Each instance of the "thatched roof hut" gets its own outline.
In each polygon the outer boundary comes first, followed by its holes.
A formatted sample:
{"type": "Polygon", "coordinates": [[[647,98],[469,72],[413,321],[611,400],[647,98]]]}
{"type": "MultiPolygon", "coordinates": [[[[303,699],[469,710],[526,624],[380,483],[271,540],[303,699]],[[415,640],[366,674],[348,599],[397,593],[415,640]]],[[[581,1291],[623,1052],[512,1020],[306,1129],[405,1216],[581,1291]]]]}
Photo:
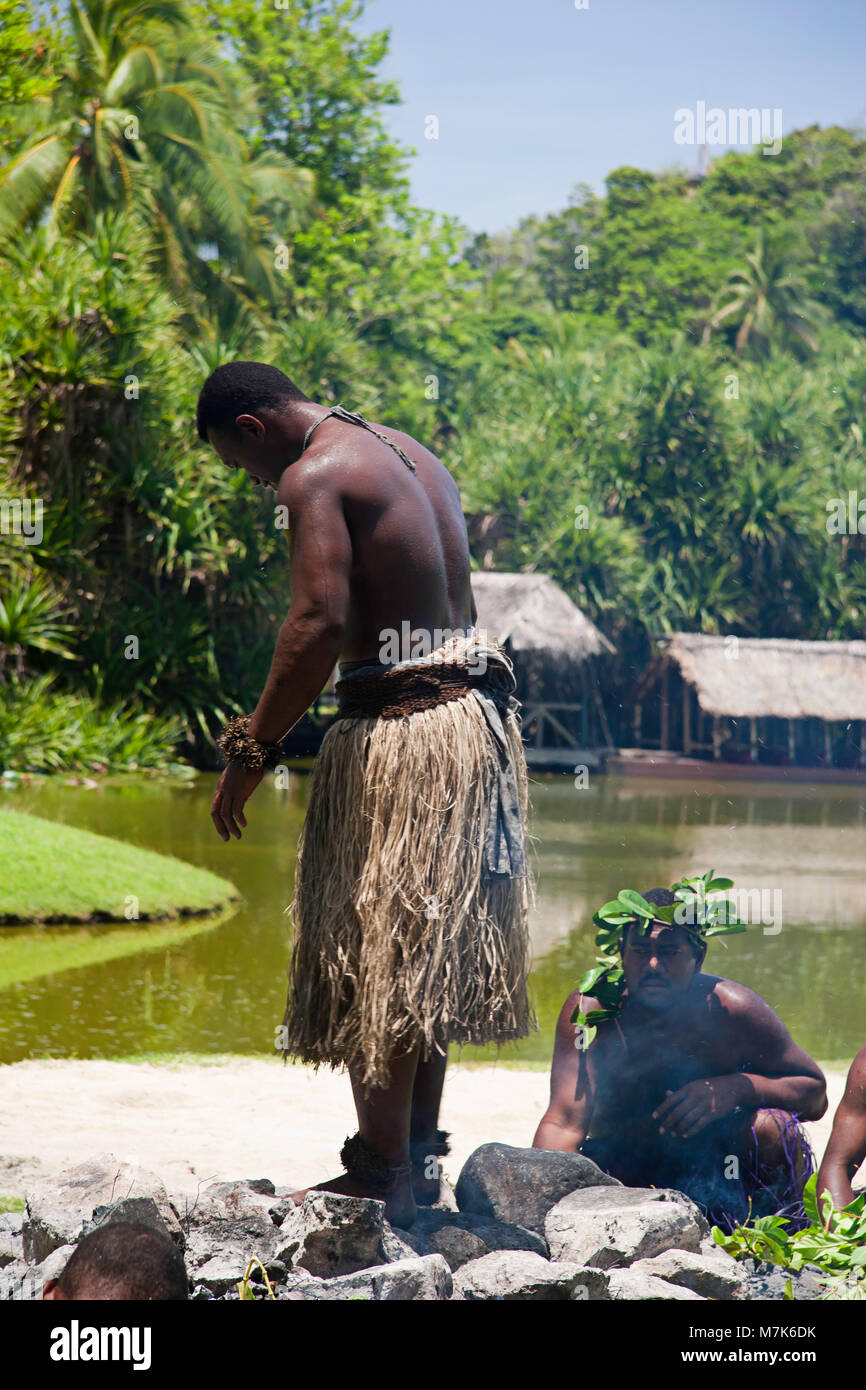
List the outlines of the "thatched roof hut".
{"type": "Polygon", "coordinates": [[[677,665],[684,680],[695,689],[700,706],[707,714],[740,718],[772,717],[795,720],[814,717],[826,721],[866,720],[866,641],[842,642],[744,638],[678,633],[660,640],[665,655],[677,665]]]}
{"type": "Polygon", "coordinates": [[[554,765],[559,760],[568,760],[577,749],[593,748],[611,741],[595,675],[588,670],[596,658],[616,652],[612,644],[548,575],[481,571],[471,575],[477,610],[477,627],[504,644],[514,661],[518,697],[524,704],[524,738],[532,743],[531,765],[554,765]]]}
{"type": "Polygon", "coordinates": [[[479,570],[471,576],[478,614],[477,626],[499,641],[508,644],[513,655],[525,669],[538,669],[551,662],[561,673],[564,666],[577,666],[592,657],[615,652],[613,645],[549,576],[543,574],[503,573],[479,570]]]}

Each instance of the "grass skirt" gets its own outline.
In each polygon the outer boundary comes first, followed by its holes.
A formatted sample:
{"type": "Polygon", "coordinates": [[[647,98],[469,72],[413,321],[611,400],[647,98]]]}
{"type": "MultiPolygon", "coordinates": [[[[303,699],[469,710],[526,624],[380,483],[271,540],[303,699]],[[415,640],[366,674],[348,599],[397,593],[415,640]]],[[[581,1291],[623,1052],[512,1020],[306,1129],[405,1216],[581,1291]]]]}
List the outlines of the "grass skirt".
{"type": "MultiPolygon", "coordinates": [[[[312,1064],[348,1065],[368,1088],[388,1083],[390,1061],[420,1043],[425,1059],[448,1043],[483,1044],[525,1037],[536,1025],[527,998],[529,951],[527,916],[532,877],[488,877],[482,872],[484,842],[498,767],[483,709],[472,693],[401,718],[339,718],[326,733],[313,771],[308,810],[300,843],[291,913],[296,929],[284,1026],[286,1051],[312,1064]]],[[[502,717],[516,776],[524,830],[526,825],[527,775],[518,715],[511,713],[502,717]]]]}

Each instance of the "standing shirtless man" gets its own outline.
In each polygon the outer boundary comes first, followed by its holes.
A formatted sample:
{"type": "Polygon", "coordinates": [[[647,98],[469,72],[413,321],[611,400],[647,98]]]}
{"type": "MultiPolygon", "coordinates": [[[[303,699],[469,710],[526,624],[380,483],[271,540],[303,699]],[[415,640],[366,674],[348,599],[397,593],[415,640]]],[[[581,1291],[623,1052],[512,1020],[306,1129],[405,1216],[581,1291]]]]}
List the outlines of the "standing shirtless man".
{"type": "Polygon", "coordinates": [[[287,1051],[316,1064],[348,1067],[360,1126],[341,1152],[345,1174],[319,1186],[329,1191],[384,1198],[388,1220],[405,1228],[417,1215],[416,1201],[435,1202],[440,1187],[435,1156],[448,1150],[437,1121],[449,1041],[482,1043],[526,1036],[533,1024],[528,1003],[527,871],[524,855],[526,777],[511,667],[502,649],[476,632],[466,531],[457,485],[437,457],[406,434],[309,400],[280,370],[266,364],[239,362],[217,368],[198,398],[197,431],[228,467],[244,469],[255,484],[271,486],[289,518],[292,598],[262,696],[252,715],[231,721],[219,743],[229,760],[212,803],[212,819],[223,841],[242,836],[245,802],[280,756],[279,742],[318,696],[340,658],[339,716],[325,736],[314,771],[298,862],[293,908],[296,928],[286,1017],[287,1051]],[[382,658],[406,623],[422,649],[382,658]]]}

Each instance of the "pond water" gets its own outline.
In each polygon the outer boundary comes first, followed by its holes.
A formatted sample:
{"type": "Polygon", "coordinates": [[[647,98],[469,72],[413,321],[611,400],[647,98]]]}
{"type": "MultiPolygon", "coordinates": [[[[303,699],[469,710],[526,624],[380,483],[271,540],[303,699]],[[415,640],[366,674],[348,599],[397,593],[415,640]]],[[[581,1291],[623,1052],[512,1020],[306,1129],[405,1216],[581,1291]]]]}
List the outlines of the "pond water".
{"type": "MultiPolygon", "coordinates": [[[[866,971],[866,787],[723,782],[696,786],[672,781],[595,777],[589,788],[576,788],[571,777],[535,775],[531,794],[538,886],[532,921],[534,959],[532,989],[541,1031],[498,1054],[511,1060],[549,1061],[556,1013],[594,954],[591,911],[621,888],[669,885],[682,874],[714,869],[745,889],[762,889],[782,912],[768,931],[759,923],[726,943],[711,943],[706,968],[754,987],[780,1015],[801,1045],[822,1061],[848,1061],[866,1039],[862,990],[866,971]]],[[[232,879],[246,901],[235,913],[214,925],[120,927],[0,929],[0,966],[20,930],[67,935],[71,948],[84,937],[123,932],[122,956],[13,983],[0,990],[0,1061],[37,1057],[115,1057],[157,1052],[270,1053],[283,1010],[290,930],[284,910],[291,896],[295,854],[310,780],[298,773],[285,791],[263,782],[250,802],[244,839],[223,844],[208,817],[216,777],[203,775],[189,784],[143,779],[106,783],[91,791],[54,781],[2,792],[5,805],[176,856],[232,879]]],[[[494,1060],[497,1049],[464,1049],[463,1058],[494,1060]]]]}

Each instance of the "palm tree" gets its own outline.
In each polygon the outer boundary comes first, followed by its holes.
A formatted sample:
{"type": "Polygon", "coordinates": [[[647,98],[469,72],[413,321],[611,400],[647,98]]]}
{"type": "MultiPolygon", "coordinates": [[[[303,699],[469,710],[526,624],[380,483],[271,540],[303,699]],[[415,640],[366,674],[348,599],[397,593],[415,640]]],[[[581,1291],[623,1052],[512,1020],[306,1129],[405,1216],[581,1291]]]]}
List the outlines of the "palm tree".
{"type": "Polygon", "coordinates": [[[817,329],[825,315],[821,306],[809,297],[808,288],[799,274],[792,257],[790,240],[785,232],[770,231],[762,227],[757,231],[754,249],[745,255],[746,264],[730,275],[721,297],[725,302],[713,315],[704,328],[703,341],[708,343],[711,333],[728,320],[733,320],[738,326],[735,342],[736,353],[742,353],[751,341],[764,353],[770,345],[807,347],[812,353],[818,348],[817,329]]]}
{"type": "Polygon", "coordinates": [[[191,280],[206,287],[215,275],[200,255],[203,243],[216,243],[219,256],[242,285],[271,297],[273,252],[264,250],[258,206],[278,203],[298,211],[310,197],[310,178],[274,153],[247,163],[242,139],[234,132],[244,95],[233,89],[230,69],[219,60],[210,41],[194,29],[179,0],[69,0],[69,67],[45,116],[45,103],[34,104],[31,121],[37,137],[0,173],[0,237],[11,239],[26,225],[45,221],[53,231],[88,230],[99,212],[120,208],[135,210],[147,227],[170,282],[175,289],[191,280]]]}

